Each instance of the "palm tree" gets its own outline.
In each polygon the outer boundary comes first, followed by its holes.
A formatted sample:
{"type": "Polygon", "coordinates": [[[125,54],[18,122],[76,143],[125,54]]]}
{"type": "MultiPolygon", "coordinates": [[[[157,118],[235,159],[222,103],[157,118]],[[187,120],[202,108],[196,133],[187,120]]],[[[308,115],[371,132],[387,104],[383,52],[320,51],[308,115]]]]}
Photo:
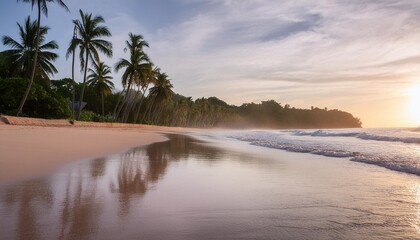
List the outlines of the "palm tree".
{"type": "Polygon", "coordinates": [[[123,51],[130,51],[130,59],[121,59],[116,63],[115,68],[117,72],[122,69],[126,69],[125,70],[122,76],[122,84],[126,93],[125,98],[119,107],[115,114],[115,118],[117,118],[124,105],[125,107],[122,117],[122,121],[126,122],[134,101],[130,102],[131,89],[133,85],[142,86],[146,83],[146,81],[150,76],[152,65],[148,56],[143,50],[144,47],[149,47],[149,44],[144,40],[143,36],[129,33],[129,40],[126,41],[126,46],[123,51]]]}
{"type": "Polygon", "coordinates": [[[141,97],[141,98],[138,104],[137,108],[135,112],[133,123],[137,123],[140,112],[142,105],[143,102],[146,97],[146,92],[149,88],[150,84],[155,84],[156,82],[156,74],[160,72],[160,68],[159,67],[155,67],[154,69],[150,71],[148,76],[144,80],[141,87],[142,88],[141,97]]]}
{"type": "Polygon", "coordinates": [[[156,81],[155,86],[153,86],[150,90],[150,91],[149,95],[153,101],[152,105],[153,104],[156,104],[156,109],[153,115],[154,115],[153,122],[156,122],[158,118],[161,114],[163,109],[163,105],[171,100],[174,93],[172,89],[174,87],[173,86],[168,78],[168,75],[165,73],[158,72],[156,77],[156,81]]]}
{"type": "Polygon", "coordinates": [[[114,88],[114,85],[112,81],[111,71],[110,67],[103,63],[104,62],[99,62],[99,64],[95,64],[94,69],[89,69],[90,75],[88,76],[88,80],[87,84],[101,97],[102,105],[102,115],[105,116],[104,100],[104,96],[105,97],[112,93],[112,89],[114,88]]]}
{"type": "Polygon", "coordinates": [[[81,20],[73,20],[77,30],[77,37],[72,40],[69,47],[67,51],[67,56],[74,52],[78,46],[80,50],[79,56],[81,64],[81,68],[84,72],[83,83],[79,101],[79,106],[76,120],[80,119],[82,100],[83,102],[84,93],[86,85],[88,65],[89,59],[95,62],[99,62],[99,51],[108,57],[112,57],[112,43],[108,41],[101,39],[101,37],[110,37],[111,35],[110,31],[106,26],[100,25],[105,22],[102,16],[96,16],[92,17],[92,14],[85,13],[81,10],[79,10],[81,20]]]}
{"type": "MultiPolygon", "coordinates": [[[[47,2],[57,2],[57,3],[68,11],[69,11],[68,8],[62,0],[20,0],[24,2],[30,2],[32,5],[32,9],[36,3],[38,11],[37,29],[37,33],[36,36],[40,36],[41,25],[41,12],[43,12],[47,17],[48,15],[48,9],[47,2]]],[[[36,37],[35,51],[33,63],[33,67],[29,83],[26,91],[22,99],[19,107],[17,111],[17,116],[21,114],[24,105],[31,89],[36,72],[37,66],[39,47],[40,42],[41,38],[40,37],[36,37]]]]}
{"type": "Polygon", "coordinates": [[[12,49],[4,51],[11,60],[12,64],[18,68],[22,77],[30,78],[31,74],[31,68],[34,64],[34,55],[37,55],[38,60],[37,62],[36,71],[38,76],[49,81],[49,76],[57,73],[57,70],[51,62],[56,60],[59,56],[55,53],[48,50],[58,49],[58,44],[54,41],[52,41],[45,43],[45,37],[48,32],[49,28],[45,26],[40,26],[39,33],[40,38],[38,42],[36,35],[37,31],[37,21],[31,21],[30,17],[27,17],[23,26],[18,23],[19,31],[20,41],[15,40],[9,36],[3,36],[2,39],[3,44],[12,48],[12,49]],[[36,53],[36,44],[39,42],[38,53],[36,53]]]}

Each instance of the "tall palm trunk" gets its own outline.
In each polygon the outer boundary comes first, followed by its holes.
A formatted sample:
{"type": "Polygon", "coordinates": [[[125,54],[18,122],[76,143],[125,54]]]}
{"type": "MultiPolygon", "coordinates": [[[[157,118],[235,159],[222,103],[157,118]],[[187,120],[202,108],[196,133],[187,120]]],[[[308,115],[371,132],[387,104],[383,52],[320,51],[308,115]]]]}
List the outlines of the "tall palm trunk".
{"type": "Polygon", "coordinates": [[[82,103],[84,95],[85,88],[86,86],[86,82],[87,70],[89,58],[89,51],[90,50],[86,49],[86,58],[84,70],[84,78],[81,92],[79,100],[77,119],[78,120],[80,120],[81,113],[82,107],[82,103]]]}
{"type": "Polygon", "coordinates": [[[151,113],[152,119],[152,124],[157,125],[158,115],[159,112],[162,106],[162,102],[160,101],[156,104],[156,108],[154,109],[152,115],[151,113]]]}
{"type": "Polygon", "coordinates": [[[142,93],[142,98],[141,98],[139,103],[138,106],[137,110],[135,112],[134,122],[132,123],[136,123],[138,120],[138,118],[140,114],[142,104],[145,97],[145,94],[149,85],[149,82],[144,89],[142,93]]]}
{"type": "Polygon", "coordinates": [[[138,119],[138,118],[140,114],[142,103],[144,99],[144,97],[143,92],[141,96],[141,97],[134,112],[135,113],[133,121],[133,123],[137,123],[138,119]]]}
{"type": "Polygon", "coordinates": [[[163,116],[162,118],[163,111],[165,107],[164,103],[160,104],[159,110],[158,108],[157,110],[157,114],[155,118],[156,125],[164,125],[163,116]]]}
{"type": "MultiPolygon", "coordinates": [[[[121,101],[121,103],[116,112],[115,113],[115,120],[117,120],[121,121],[120,117],[119,119],[120,115],[120,114],[126,103],[126,101],[125,96],[121,101]]],[[[127,92],[126,93],[127,95],[127,92]]]]}
{"type": "Polygon", "coordinates": [[[146,109],[145,113],[142,118],[142,122],[145,122],[146,120],[150,120],[151,110],[154,106],[155,103],[154,98],[152,98],[148,101],[147,105],[148,105],[146,109]]]}
{"type": "Polygon", "coordinates": [[[122,122],[122,115],[121,118],[119,118],[121,113],[121,112],[127,103],[127,96],[129,93],[127,89],[126,93],[126,97],[125,95],[124,98],[122,100],[120,105],[117,110],[115,117],[115,119],[120,119],[118,120],[122,122]]]}
{"type": "Polygon", "coordinates": [[[137,123],[136,122],[138,116],[138,114],[139,104],[140,106],[143,98],[142,93],[142,92],[140,88],[139,86],[134,97],[133,101],[131,102],[130,111],[133,110],[133,123],[137,123]]]}
{"type": "Polygon", "coordinates": [[[117,114],[117,110],[118,110],[120,106],[120,101],[122,106],[123,102],[121,102],[123,95],[125,91],[125,87],[124,87],[119,96],[116,104],[113,111],[113,119],[114,121],[117,120],[118,116],[117,114]]]}
{"type": "Polygon", "coordinates": [[[105,117],[105,113],[104,102],[104,94],[102,91],[101,95],[102,105],[102,116],[105,117]]]}
{"type": "Polygon", "coordinates": [[[128,117],[132,104],[130,102],[130,98],[132,94],[130,90],[131,90],[131,79],[130,81],[127,89],[126,102],[125,100],[126,104],[125,109],[124,109],[122,117],[122,122],[125,123],[127,121],[128,117]]]}
{"type": "MultiPolygon", "coordinates": [[[[75,57],[75,51],[76,49],[73,50],[72,61],[72,82],[73,86],[72,99],[72,113],[74,119],[75,117],[75,104],[76,88],[76,84],[74,75],[75,57]]],[[[76,38],[77,30],[76,26],[74,26],[74,28],[73,41],[76,38]]]]}
{"type": "Polygon", "coordinates": [[[38,5],[38,16],[37,27],[36,44],[36,48],[34,56],[33,67],[30,80],[29,81],[28,86],[19,106],[16,116],[22,115],[22,111],[25,103],[29,95],[35,76],[36,72],[38,57],[40,38],[40,32],[41,12],[41,0],[38,0],[37,7],[38,5]]]}
{"type": "MultiPolygon", "coordinates": [[[[123,122],[126,123],[128,122],[128,119],[129,117],[134,104],[135,104],[136,98],[137,100],[137,94],[138,96],[137,92],[134,93],[130,95],[134,95],[131,99],[131,101],[128,101],[126,107],[126,109],[124,111],[123,118],[123,122]]],[[[134,89],[133,91],[135,91],[134,89]]]]}

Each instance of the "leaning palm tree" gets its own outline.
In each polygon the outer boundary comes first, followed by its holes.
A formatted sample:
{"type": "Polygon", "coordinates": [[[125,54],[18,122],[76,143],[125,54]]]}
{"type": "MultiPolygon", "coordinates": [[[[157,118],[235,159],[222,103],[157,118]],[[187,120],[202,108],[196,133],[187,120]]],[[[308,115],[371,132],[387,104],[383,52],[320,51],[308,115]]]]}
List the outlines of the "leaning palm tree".
{"type": "MultiPolygon", "coordinates": [[[[136,35],[132,33],[129,33],[129,40],[126,41],[126,46],[123,51],[129,51],[130,55],[130,59],[121,59],[116,63],[115,68],[117,72],[122,69],[126,69],[125,70],[122,76],[122,83],[124,90],[122,91],[126,91],[125,98],[121,104],[116,109],[114,118],[118,118],[119,113],[125,106],[121,121],[126,122],[130,111],[133,105],[134,101],[130,102],[131,88],[135,85],[140,86],[146,82],[145,79],[149,78],[152,67],[152,64],[147,54],[143,51],[144,47],[148,47],[149,45],[143,38],[141,35],[136,35]]],[[[116,104],[120,104],[119,102],[116,104]]]]}
{"type": "Polygon", "coordinates": [[[37,21],[31,21],[30,17],[27,17],[23,25],[17,24],[19,28],[19,41],[15,40],[9,36],[3,36],[2,41],[5,46],[10,46],[12,49],[4,51],[10,59],[13,65],[18,69],[19,73],[22,77],[29,78],[31,75],[31,71],[34,65],[34,57],[36,54],[38,59],[36,69],[37,76],[41,77],[43,79],[49,80],[49,76],[50,76],[58,72],[52,62],[58,58],[58,55],[50,50],[58,49],[58,44],[54,41],[45,42],[45,36],[47,35],[49,28],[45,26],[40,26],[39,33],[39,41],[37,38],[37,21]],[[39,42],[39,49],[37,54],[36,52],[36,46],[39,42]]]}
{"type": "Polygon", "coordinates": [[[114,88],[114,85],[112,81],[111,71],[110,67],[103,63],[104,62],[98,62],[100,63],[94,65],[94,69],[89,68],[90,75],[88,76],[88,80],[87,84],[95,91],[95,93],[101,97],[102,107],[102,115],[105,116],[104,99],[107,96],[112,93],[112,89],[114,88]]]}
{"type": "Polygon", "coordinates": [[[156,83],[155,78],[156,80],[156,74],[161,71],[159,67],[155,67],[154,69],[150,69],[149,73],[148,71],[148,76],[142,81],[141,90],[142,90],[141,94],[141,98],[135,111],[135,113],[133,123],[137,123],[140,113],[143,102],[146,97],[146,92],[151,84],[155,84],[156,83]]]}
{"type": "Polygon", "coordinates": [[[102,16],[94,16],[94,17],[90,14],[85,13],[79,9],[81,20],[73,20],[77,30],[77,37],[72,40],[69,47],[67,51],[67,56],[74,52],[78,46],[80,51],[79,56],[81,65],[81,69],[84,71],[84,75],[82,88],[79,101],[77,117],[76,119],[79,120],[80,118],[82,101],[83,101],[86,84],[89,59],[90,59],[94,62],[99,62],[99,51],[108,57],[112,57],[112,43],[108,41],[102,39],[102,37],[110,37],[111,33],[107,27],[102,25],[105,21],[102,16]]]}
{"type": "MultiPolygon", "coordinates": [[[[50,2],[57,2],[57,3],[68,11],[69,11],[68,8],[62,0],[20,0],[24,2],[29,2],[32,4],[32,8],[36,5],[37,5],[38,13],[37,28],[37,32],[36,36],[40,36],[41,25],[41,12],[43,12],[47,17],[48,15],[48,8],[47,3],[50,2]]],[[[41,38],[36,37],[35,51],[31,76],[29,80],[28,86],[17,111],[17,116],[21,114],[25,103],[30,91],[35,77],[37,66],[39,47],[40,42],[41,38]]]]}

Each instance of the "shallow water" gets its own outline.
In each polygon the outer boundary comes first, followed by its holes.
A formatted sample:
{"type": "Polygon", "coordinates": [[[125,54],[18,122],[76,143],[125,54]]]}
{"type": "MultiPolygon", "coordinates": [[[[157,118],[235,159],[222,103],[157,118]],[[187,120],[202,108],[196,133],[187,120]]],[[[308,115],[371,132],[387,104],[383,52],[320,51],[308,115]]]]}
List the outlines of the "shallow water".
{"type": "Polygon", "coordinates": [[[420,239],[420,180],[418,176],[399,173],[374,166],[332,158],[296,153],[288,153],[280,150],[263,148],[231,140],[211,140],[204,142],[180,135],[169,135],[169,141],[158,143],[106,158],[76,162],[50,175],[0,186],[0,239],[367,239],[420,239]]]}

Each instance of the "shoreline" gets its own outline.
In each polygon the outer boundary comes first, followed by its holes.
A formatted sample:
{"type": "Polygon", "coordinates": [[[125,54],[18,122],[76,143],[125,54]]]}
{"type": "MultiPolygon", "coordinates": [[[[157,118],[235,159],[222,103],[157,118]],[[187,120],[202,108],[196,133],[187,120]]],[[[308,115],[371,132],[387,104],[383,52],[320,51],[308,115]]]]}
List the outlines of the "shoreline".
{"type": "Polygon", "coordinates": [[[0,183],[4,183],[26,178],[34,177],[48,173],[70,162],[85,159],[90,159],[98,157],[102,157],[128,150],[132,148],[167,140],[161,133],[170,132],[188,132],[184,129],[153,126],[134,128],[92,127],[70,127],[56,126],[10,125],[4,122],[0,127],[0,183]]]}

